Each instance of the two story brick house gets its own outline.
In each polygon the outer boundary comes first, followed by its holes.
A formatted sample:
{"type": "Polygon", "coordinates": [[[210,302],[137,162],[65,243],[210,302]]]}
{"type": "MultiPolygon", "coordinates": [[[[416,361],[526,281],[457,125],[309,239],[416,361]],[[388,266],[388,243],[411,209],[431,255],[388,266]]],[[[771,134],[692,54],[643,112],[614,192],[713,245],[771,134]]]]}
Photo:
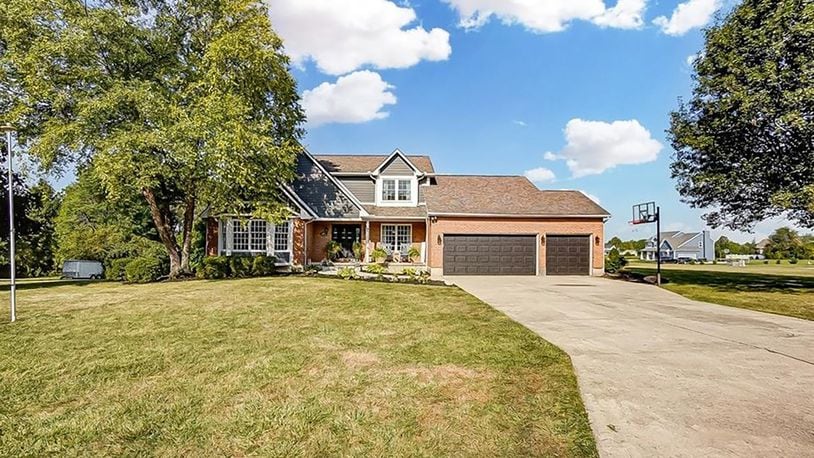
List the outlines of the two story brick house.
{"type": "Polygon", "coordinates": [[[540,190],[523,176],[455,175],[437,173],[429,156],[407,155],[396,149],[391,155],[313,155],[305,151],[298,157],[295,180],[282,189],[291,203],[292,216],[289,221],[276,225],[267,221],[223,216],[209,218],[207,225],[207,253],[211,255],[258,254],[274,255],[281,265],[302,265],[325,260],[328,241],[337,241],[346,257],[352,256],[353,244],[358,243],[365,247],[363,262],[369,262],[372,250],[378,247],[386,251],[391,262],[416,262],[444,275],[601,275],[603,271],[604,223],[610,214],[579,191],[540,190]],[[406,258],[411,246],[421,254],[416,259],[406,258]]]}

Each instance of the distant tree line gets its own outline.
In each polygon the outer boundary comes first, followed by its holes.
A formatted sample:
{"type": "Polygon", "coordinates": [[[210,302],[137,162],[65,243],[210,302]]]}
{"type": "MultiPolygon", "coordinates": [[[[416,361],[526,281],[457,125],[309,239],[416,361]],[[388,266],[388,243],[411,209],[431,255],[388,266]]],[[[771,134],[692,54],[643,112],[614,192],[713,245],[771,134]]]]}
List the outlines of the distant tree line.
{"type": "Polygon", "coordinates": [[[814,259],[814,235],[810,234],[802,235],[790,228],[786,227],[781,227],[774,232],[769,238],[769,242],[764,251],[764,255],[768,258],[773,259],[814,259]]]}
{"type": "Polygon", "coordinates": [[[632,240],[624,241],[619,238],[615,236],[608,241],[610,245],[618,250],[618,251],[623,252],[627,250],[633,250],[637,251],[641,250],[645,248],[647,243],[647,239],[632,240]]]}

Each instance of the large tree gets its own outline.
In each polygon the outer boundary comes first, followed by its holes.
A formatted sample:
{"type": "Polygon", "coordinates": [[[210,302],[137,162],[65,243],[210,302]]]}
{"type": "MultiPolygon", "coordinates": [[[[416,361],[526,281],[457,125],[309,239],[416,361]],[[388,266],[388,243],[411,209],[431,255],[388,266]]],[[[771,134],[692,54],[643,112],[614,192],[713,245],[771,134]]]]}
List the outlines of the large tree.
{"type": "Polygon", "coordinates": [[[51,170],[69,163],[92,164],[108,193],[114,198],[136,192],[144,197],[157,232],[169,255],[172,277],[188,272],[193,225],[204,206],[236,213],[252,212],[270,218],[281,218],[285,212],[279,194],[279,182],[291,180],[304,116],[281,42],[271,28],[266,7],[261,0],[103,0],[82,2],[75,0],[0,0],[4,14],[0,18],[0,116],[18,126],[22,146],[51,170]]]}
{"type": "Polygon", "coordinates": [[[58,213],[54,221],[57,248],[55,256],[59,263],[67,259],[86,259],[106,261],[116,257],[135,256],[142,254],[138,249],[160,241],[151,218],[149,207],[142,197],[137,193],[121,196],[116,199],[111,198],[94,169],[90,167],[81,171],[76,182],[66,187],[58,213]]]}
{"type": "Polygon", "coordinates": [[[744,0],[716,25],[707,30],[704,50],[694,62],[695,82],[692,98],[671,115],[671,126],[668,133],[676,153],[672,166],[673,177],[677,179],[679,192],[692,206],[709,209],[706,219],[713,227],[725,226],[735,229],[749,229],[756,221],[783,214],[806,227],[814,227],[814,3],[809,0],[744,0]]]}

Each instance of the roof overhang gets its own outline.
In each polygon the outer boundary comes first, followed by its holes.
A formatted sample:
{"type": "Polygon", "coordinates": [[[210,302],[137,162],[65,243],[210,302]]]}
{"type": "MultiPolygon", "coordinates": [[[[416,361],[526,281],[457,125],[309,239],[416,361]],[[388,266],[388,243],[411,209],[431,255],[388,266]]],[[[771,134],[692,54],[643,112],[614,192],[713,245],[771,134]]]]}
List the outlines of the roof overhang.
{"type": "Polygon", "coordinates": [[[408,157],[397,148],[370,174],[374,175],[379,175],[382,169],[393,160],[396,156],[400,156],[408,165],[414,172],[418,176],[423,176],[425,172],[423,172],[416,167],[408,157]]]}
{"type": "Polygon", "coordinates": [[[445,217],[474,217],[497,218],[534,218],[547,219],[568,218],[591,219],[606,219],[611,216],[607,214],[595,215],[573,215],[569,214],[557,215],[523,214],[508,214],[486,213],[466,213],[444,212],[428,212],[428,216],[445,217]]]}

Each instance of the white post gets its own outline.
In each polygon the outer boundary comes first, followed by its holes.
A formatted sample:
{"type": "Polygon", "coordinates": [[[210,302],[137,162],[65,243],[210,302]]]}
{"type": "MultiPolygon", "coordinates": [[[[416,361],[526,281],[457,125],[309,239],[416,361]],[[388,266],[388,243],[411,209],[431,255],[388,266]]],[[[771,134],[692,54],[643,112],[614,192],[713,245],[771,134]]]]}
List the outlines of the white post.
{"type": "Polygon", "coordinates": [[[370,262],[370,222],[368,219],[365,223],[365,243],[364,258],[363,260],[366,264],[370,262]]]}
{"type": "Polygon", "coordinates": [[[1,127],[6,131],[8,170],[9,228],[10,268],[10,314],[11,322],[16,322],[16,289],[15,242],[13,188],[12,146],[11,144],[12,136],[12,128],[7,125],[1,127]]]}

